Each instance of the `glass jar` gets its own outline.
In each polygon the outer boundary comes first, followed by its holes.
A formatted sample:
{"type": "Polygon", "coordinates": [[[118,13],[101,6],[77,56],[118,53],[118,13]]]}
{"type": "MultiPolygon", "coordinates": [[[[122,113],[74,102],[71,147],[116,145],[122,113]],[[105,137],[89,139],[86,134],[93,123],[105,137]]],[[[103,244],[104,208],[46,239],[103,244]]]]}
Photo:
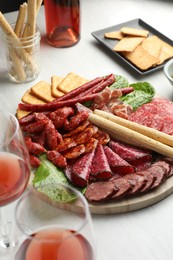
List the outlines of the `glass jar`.
{"type": "MultiPolygon", "coordinates": [[[[34,80],[38,75],[40,71],[40,39],[41,39],[39,31],[37,27],[35,34],[32,36],[21,38],[15,39],[12,37],[4,35],[4,41],[6,49],[6,56],[8,72],[9,79],[14,82],[19,83],[28,82],[34,80]]],[[[14,27],[14,24],[12,24],[11,27],[14,27]]]]}
{"type": "Polygon", "coordinates": [[[79,0],[44,0],[45,11],[46,25],[47,36],[47,40],[49,44],[55,47],[69,47],[75,44],[79,41],[80,37],[80,4],[79,0]]]}

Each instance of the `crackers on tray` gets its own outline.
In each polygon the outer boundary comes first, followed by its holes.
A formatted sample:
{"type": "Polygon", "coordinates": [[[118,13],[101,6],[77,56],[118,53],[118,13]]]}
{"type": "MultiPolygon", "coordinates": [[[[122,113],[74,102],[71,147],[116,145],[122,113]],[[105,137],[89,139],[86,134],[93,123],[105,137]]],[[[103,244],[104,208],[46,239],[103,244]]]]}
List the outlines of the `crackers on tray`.
{"type": "MultiPolygon", "coordinates": [[[[26,91],[21,99],[23,103],[30,104],[46,104],[44,103],[50,102],[59,97],[60,97],[74,89],[82,85],[88,81],[88,80],[72,72],[63,77],[62,77],[55,75],[51,77],[51,81],[50,85],[49,83],[45,81],[41,81],[32,86],[31,87],[30,89],[26,91]]],[[[17,118],[19,119],[25,116],[31,112],[21,111],[23,110],[17,110],[17,118]]]]}
{"type": "Polygon", "coordinates": [[[150,68],[161,64],[168,59],[173,57],[173,46],[172,46],[165,42],[155,35],[149,36],[149,31],[141,29],[126,27],[122,27],[119,31],[105,33],[104,36],[105,38],[119,40],[112,49],[119,53],[137,67],[141,70],[145,71],[150,68]],[[117,35],[122,35],[118,39],[117,35]]]}

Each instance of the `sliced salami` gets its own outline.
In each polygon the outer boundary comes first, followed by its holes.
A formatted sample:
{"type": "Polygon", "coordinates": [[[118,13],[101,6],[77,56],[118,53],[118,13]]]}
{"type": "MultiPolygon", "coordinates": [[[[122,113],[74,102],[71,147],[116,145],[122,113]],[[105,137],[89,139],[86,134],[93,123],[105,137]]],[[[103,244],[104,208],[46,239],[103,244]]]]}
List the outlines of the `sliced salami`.
{"type": "Polygon", "coordinates": [[[140,193],[143,193],[148,191],[154,183],[156,179],[156,177],[148,171],[143,171],[136,173],[139,175],[145,176],[147,181],[146,183],[140,191],[140,193]]]}
{"type": "Polygon", "coordinates": [[[162,167],[165,172],[166,177],[168,177],[170,172],[170,167],[171,167],[170,163],[169,163],[164,160],[158,160],[158,161],[154,163],[154,166],[156,166],[156,165],[162,167]]]}
{"type": "Polygon", "coordinates": [[[77,186],[84,187],[87,185],[91,171],[91,169],[92,161],[94,157],[95,152],[94,150],[91,152],[86,154],[79,157],[74,163],[71,168],[71,179],[73,183],[77,186]]]}
{"type": "Polygon", "coordinates": [[[107,181],[98,181],[100,182],[96,182],[89,184],[86,190],[85,195],[86,199],[91,202],[99,202],[107,200],[110,198],[116,193],[117,189],[115,189],[115,186],[113,182],[107,181]]]}
{"type": "Polygon", "coordinates": [[[149,161],[152,161],[152,157],[151,152],[143,149],[137,148],[131,145],[123,144],[123,143],[111,140],[109,144],[110,148],[122,158],[128,162],[132,165],[136,166],[149,161]]]}
{"type": "Polygon", "coordinates": [[[130,192],[132,188],[131,184],[127,181],[127,179],[123,177],[119,178],[115,178],[117,177],[113,178],[109,181],[109,182],[113,183],[116,189],[118,189],[118,190],[112,197],[112,199],[119,199],[125,197],[130,192]]]}
{"type": "Polygon", "coordinates": [[[146,185],[147,181],[147,179],[145,175],[134,174],[131,174],[127,175],[123,178],[126,178],[131,186],[132,185],[133,185],[131,191],[130,190],[129,195],[133,195],[140,192],[145,185],[146,185]],[[135,186],[134,184],[135,182],[135,186]]]}
{"type": "Polygon", "coordinates": [[[153,174],[156,179],[152,186],[149,188],[152,189],[156,188],[165,180],[166,176],[166,172],[162,167],[157,165],[155,165],[151,166],[149,169],[148,167],[148,171],[152,174],[153,174]]]}
{"type": "Polygon", "coordinates": [[[133,173],[135,171],[134,167],[124,160],[110,148],[107,146],[105,146],[104,149],[106,156],[108,160],[108,162],[113,173],[114,174],[116,173],[124,175],[127,174],[133,173]]]}
{"type": "Polygon", "coordinates": [[[112,176],[112,172],[109,165],[107,158],[105,154],[104,149],[102,145],[98,144],[96,149],[95,156],[92,162],[91,173],[91,174],[95,179],[104,180],[110,179],[112,176]]]}

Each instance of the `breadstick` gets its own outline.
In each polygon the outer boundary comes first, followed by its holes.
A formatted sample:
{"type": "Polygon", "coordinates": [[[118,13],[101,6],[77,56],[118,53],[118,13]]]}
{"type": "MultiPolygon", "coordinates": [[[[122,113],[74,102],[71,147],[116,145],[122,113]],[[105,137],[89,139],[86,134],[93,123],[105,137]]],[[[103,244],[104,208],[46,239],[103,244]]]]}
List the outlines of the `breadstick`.
{"type": "Polygon", "coordinates": [[[20,38],[22,35],[23,27],[26,19],[27,11],[27,4],[26,2],[21,5],[20,6],[18,15],[16,23],[14,30],[15,34],[20,38]]]}
{"type": "Polygon", "coordinates": [[[34,65],[31,57],[28,52],[24,49],[22,44],[20,40],[14,32],[10,25],[5,18],[1,12],[0,13],[0,26],[6,35],[7,37],[11,37],[14,41],[14,44],[21,47],[22,48],[17,48],[16,50],[18,54],[25,63],[29,66],[31,70],[35,70],[36,69],[34,65]]]}
{"type": "Polygon", "coordinates": [[[36,26],[36,0],[28,0],[28,6],[27,10],[28,10],[27,16],[27,20],[24,30],[22,37],[23,38],[34,35],[35,34],[36,26]]]}
{"type": "Polygon", "coordinates": [[[90,121],[97,126],[104,130],[114,138],[129,144],[144,148],[149,149],[156,152],[168,157],[173,158],[173,148],[169,146],[155,140],[149,137],[130,129],[121,125],[115,123],[109,120],[95,114],[90,114],[89,117],[89,121],[90,121]]]}
{"type": "MultiPolygon", "coordinates": [[[[10,58],[14,65],[13,68],[13,73],[15,78],[17,78],[17,80],[21,82],[21,81],[25,81],[26,77],[26,75],[21,63],[21,62],[14,49],[9,50],[10,52],[10,58]]],[[[10,74],[12,74],[11,72],[10,74]]]]}
{"type": "Polygon", "coordinates": [[[147,136],[155,140],[173,147],[173,136],[167,134],[159,131],[155,129],[145,126],[139,124],[119,117],[107,112],[99,110],[95,109],[97,110],[94,110],[94,113],[98,115],[115,123],[119,124],[137,132],[147,136]]]}
{"type": "Polygon", "coordinates": [[[37,0],[36,9],[36,17],[42,4],[43,0],[37,0]]]}

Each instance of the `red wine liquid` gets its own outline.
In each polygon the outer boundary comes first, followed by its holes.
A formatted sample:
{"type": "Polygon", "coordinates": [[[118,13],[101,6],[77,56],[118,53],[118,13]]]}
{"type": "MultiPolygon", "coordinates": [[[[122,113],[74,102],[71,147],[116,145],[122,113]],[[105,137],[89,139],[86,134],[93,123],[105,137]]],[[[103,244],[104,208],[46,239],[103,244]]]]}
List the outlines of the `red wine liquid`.
{"type": "Polygon", "coordinates": [[[44,0],[45,12],[46,22],[47,40],[49,44],[55,47],[67,47],[71,46],[75,44],[79,41],[80,37],[80,5],[79,0],[44,0]]]}
{"type": "Polygon", "coordinates": [[[22,194],[25,189],[28,182],[30,173],[29,169],[25,163],[18,157],[14,155],[9,153],[1,152],[0,155],[0,206],[3,206],[15,200],[22,194]]]}
{"type": "Polygon", "coordinates": [[[74,260],[94,260],[93,256],[93,252],[91,246],[88,242],[82,235],[78,234],[73,236],[74,231],[66,230],[50,230],[42,230],[37,233],[33,234],[33,240],[25,240],[17,252],[14,259],[17,260],[74,260]]]}

